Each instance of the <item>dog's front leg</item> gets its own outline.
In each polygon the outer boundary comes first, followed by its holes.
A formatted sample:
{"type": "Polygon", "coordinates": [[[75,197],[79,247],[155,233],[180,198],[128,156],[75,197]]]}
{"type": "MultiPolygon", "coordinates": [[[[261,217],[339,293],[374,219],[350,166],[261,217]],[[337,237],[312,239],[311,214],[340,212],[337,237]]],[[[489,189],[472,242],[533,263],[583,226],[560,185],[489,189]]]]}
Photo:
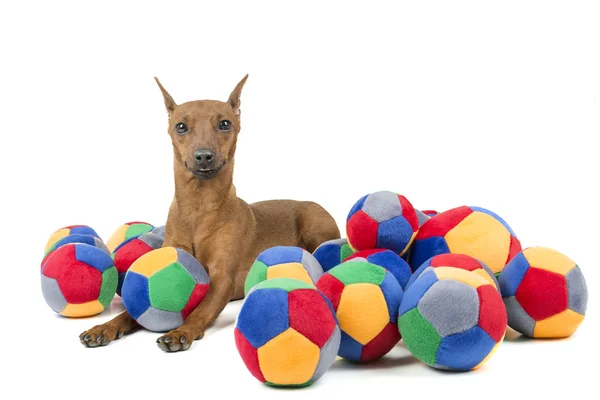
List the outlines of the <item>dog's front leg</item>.
{"type": "Polygon", "coordinates": [[[213,323],[231,299],[234,291],[234,282],[229,271],[217,270],[215,273],[210,275],[211,281],[209,290],[206,296],[199,306],[192,312],[180,327],[161,336],[157,341],[159,348],[168,352],[174,352],[189,349],[193,340],[201,339],[204,335],[206,328],[213,323]]]}

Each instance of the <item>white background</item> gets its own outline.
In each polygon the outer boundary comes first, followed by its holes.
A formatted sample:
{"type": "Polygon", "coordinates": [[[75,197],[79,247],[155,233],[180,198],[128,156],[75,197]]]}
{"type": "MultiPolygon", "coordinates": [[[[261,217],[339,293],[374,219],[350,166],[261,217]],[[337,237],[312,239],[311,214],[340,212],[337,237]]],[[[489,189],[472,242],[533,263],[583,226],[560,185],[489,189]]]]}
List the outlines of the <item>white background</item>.
{"type": "Polygon", "coordinates": [[[587,398],[597,376],[598,282],[598,174],[600,13],[594,2],[350,2],[137,2],[54,2],[3,1],[0,7],[0,100],[3,276],[2,289],[2,394],[68,399],[121,398],[206,399],[245,396],[262,399],[309,394],[313,398],[365,398],[370,395],[409,398],[566,398],[587,398]],[[178,103],[198,99],[225,99],[245,73],[250,75],[242,95],[242,124],[234,179],[240,197],[249,202],[280,198],[307,199],[319,202],[333,214],[343,231],[346,214],[359,196],[376,190],[392,190],[404,194],[418,208],[443,210],[465,204],[490,208],[508,221],[525,246],[541,245],[555,248],[579,262],[591,291],[587,318],[572,339],[557,341],[525,341],[511,334],[493,358],[480,371],[463,374],[440,373],[414,360],[401,344],[379,363],[354,368],[339,360],[315,386],[294,392],[265,388],[248,373],[235,350],[232,324],[241,304],[231,304],[206,336],[185,353],[165,354],[154,344],[158,334],[141,332],[97,350],[84,348],[78,341],[79,332],[115,316],[123,308],[116,299],[110,311],[89,319],[67,319],[56,316],[42,300],[38,271],[44,245],[52,231],[68,224],[90,224],[106,239],[122,223],[136,219],[163,225],[173,193],[172,156],[163,101],[153,78],[157,75],[178,103]]]}

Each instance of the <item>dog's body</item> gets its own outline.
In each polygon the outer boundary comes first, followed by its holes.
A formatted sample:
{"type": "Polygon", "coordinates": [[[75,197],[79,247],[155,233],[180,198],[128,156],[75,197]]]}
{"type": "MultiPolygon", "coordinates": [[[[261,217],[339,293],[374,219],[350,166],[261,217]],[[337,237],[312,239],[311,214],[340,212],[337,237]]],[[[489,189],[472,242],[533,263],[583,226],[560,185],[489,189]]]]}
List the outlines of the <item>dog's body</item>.
{"type": "MultiPolygon", "coordinates": [[[[249,269],[260,252],[276,245],[298,246],[312,252],[323,242],[340,237],[339,229],[330,214],[316,203],[287,200],[274,200],[249,204],[238,198],[232,181],[237,137],[240,130],[240,95],[247,76],[235,87],[227,102],[204,100],[177,105],[158,81],[169,116],[169,130],[174,150],[175,193],[168,215],[164,245],[180,248],[194,255],[207,270],[211,279],[211,287],[204,300],[190,315],[181,327],[164,335],[157,340],[159,347],[166,351],[187,350],[194,339],[199,339],[231,300],[244,298],[244,283],[249,269]]],[[[105,345],[134,329],[136,324],[126,311],[110,321],[80,334],[80,341],[89,348],[105,345]]]]}

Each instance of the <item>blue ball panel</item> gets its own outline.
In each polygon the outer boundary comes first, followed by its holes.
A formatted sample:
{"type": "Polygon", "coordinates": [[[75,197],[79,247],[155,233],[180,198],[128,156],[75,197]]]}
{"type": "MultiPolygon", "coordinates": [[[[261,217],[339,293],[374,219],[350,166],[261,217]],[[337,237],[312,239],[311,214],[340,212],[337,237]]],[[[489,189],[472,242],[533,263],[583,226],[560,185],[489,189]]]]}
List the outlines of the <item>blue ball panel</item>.
{"type": "Polygon", "coordinates": [[[81,243],[93,246],[95,247],[94,237],[89,235],[75,234],[71,234],[56,242],[55,247],[56,249],[64,245],[71,243],[81,243]]]}
{"type": "Polygon", "coordinates": [[[421,276],[421,278],[416,281],[407,289],[402,298],[399,310],[399,314],[400,316],[404,314],[417,306],[422,297],[433,284],[439,280],[434,272],[427,272],[421,276]]]}
{"type": "Polygon", "coordinates": [[[238,316],[237,327],[256,350],[265,344],[273,338],[289,328],[288,297],[288,292],[282,289],[272,288],[266,289],[259,289],[249,294],[245,300],[238,316]]]}
{"type": "Polygon", "coordinates": [[[341,263],[340,254],[341,250],[341,246],[337,244],[328,244],[320,247],[315,251],[313,255],[321,265],[325,272],[338,265],[341,263]]]}
{"type": "Polygon", "coordinates": [[[384,252],[375,253],[367,257],[367,261],[385,268],[391,272],[397,280],[402,288],[405,288],[408,281],[411,278],[412,272],[407,262],[396,254],[390,251],[382,251],[384,252]]]}
{"type": "Polygon", "coordinates": [[[78,227],[70,228],[70,234],[90,235],[98,238],[100,237],[97,233],[96,231],[89,227],[83,226],[85,227],[78,227]]]}
{"type": "Polygon", "coordinates": [[[286,263],[290,263],[294,262],[301,263],[303,254],[303,250],[299,247],[285,246],[277,246],[268,249],[264,251],[258,256],[257,260],[263,262],[267,267],[279,264],[286,263]]]}
{"type": "Polygon", "coordinates": [[[423,271],[431,265],[431,261],[433,257],[431,257],[417,268],[411,276],[407,283],[405,288],[409,287],[423,272],[423,271]]]}
{"type": "Polygon", "coordinates": [[[439,236],[435,236],[422,240],[414,241],[412,246],[410,259],[409,263],[413,271],[419,268],[428,259],[440,254],[450,253],[450,250],[444,238],[439,236]]]}
{"type": "Polygon", "coordinates": [[[401,287],[396,278],[388,271],[385,276],[380,286],[386,302],[388,309],[390,317],[390,322],[395,324],[397,322],[398,314],[399,307],[403,296],[403,292],[401,287]]]}
{"type": "Polygon", "coordinates": [[[347,217],[346,222],[357,212],[362,209],[363,206],[368,196],[369,195],[364,195],[366,196],[361,197],[353,206],[350,211],[347,217]]]}
{"type": "Polygon", "coordinates": [[[114,263],[111,257],[104,251],[96,247],[85,244],[76,243],[75,246],[75,255],[77,260],[85,263],[100,271],[102,273],[107,269],[114,266],[114,263]]]}
{"type": "Polygon", "coordinates": [[[496,343],[485,331],[478,326],[476,326],[464,332],[447,336],[443,338],[438,349],[436,357],[436,364],[457,370],[469,370],[477,366],[490,352],[496,343]]]}
{"type": "Polygon", "coordinates": [[[391,250],[398,254],[404,251],[408,245],[414,232],[411,226],[404,216],[399,216],[380,223],[378,228],[377,247],[391,250]]]}
{"type": "Polygon", "coordinates": [[[530,266],[524,254],[520,252],[507,264],[501,272],[498,278],[499,287],[503,297],[515,296],[518,288],[526,273],[530,266]]]}
{"type": "Polygon", "coordinates": [[[130,271],[128,271],[124,280],[121,292],[122,301],[126,309],[133,319],[139,318],[150,306],[150,302],[148,284],[148,279],[143,275],[130,271]]]}
{"type": "Polygon", "coordinates": [[[338,355],[343,358],[347,360],[354,361],[360,361],[362,353],[363,346],[343,331],[341,333],[341,340],[338,355]]]}

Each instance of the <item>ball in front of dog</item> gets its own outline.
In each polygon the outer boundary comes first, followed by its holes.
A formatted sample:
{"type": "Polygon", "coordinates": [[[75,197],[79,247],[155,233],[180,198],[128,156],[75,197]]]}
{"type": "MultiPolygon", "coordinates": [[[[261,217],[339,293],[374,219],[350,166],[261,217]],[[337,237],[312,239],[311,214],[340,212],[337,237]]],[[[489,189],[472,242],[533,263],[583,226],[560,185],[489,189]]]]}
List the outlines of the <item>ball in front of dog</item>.
{"type": "Polygon", "coordinates": [[[379,249],[373,249],[371,250],[362,250],[348,257],[345,262],[365,262],[383,267],[394,275],[403,290],[412,276],[412,272],[407,262],[402,258],[391,250],[379,249]]]}
{"type": "Polygon", "coordinates": [[[113,264],[113,260],[106,251],[97,247],[83,243],[69,243],[58,248],[50,254],[42,266],[41,277],[41,283],[43,295],[46,302],[55,312],[67,317],[85,317],[99,314],[109,306],[116,293],[117,279],[117,271],[113,264]]]}
{"type": "Polygon", "coordinates": [[[508,312],[508,326],[528,337],[535,338],[563,338],[571,336],[578,328],[585,317],[588,300],[588,291],[586,281],[580,268],[575,262],[565,255],[553,249],[545,247],[529,247],[518,254],[508,263],[499,276],[500,289],[508,312]]]}
{"type": "Polygon", "coordinates": [[[348,214],[346,222],[346,233],[350,246],[357,251],[380,248],[391,250],[401,256],[407,252],[419,228],[417,213],[411,203],[402,195],[388,191],[380,191],[363,196],[355,203],[348,214]]]}
{"type": "Polygon", "coordinates": [[[403,295],[402,288],[393,274],[382,267],[370,263],[358,261],[347,261],[331,269],[320,278],[316,286],[331,302],[336,313],[342,333],[342,337],[338,355],[349,361],[364,363],[379,359],[389,352],[401,339],[397,324],[398,309],[403,295]]]}
{"type": "Polygon", "coordinates": [[[182,249],[171,247],[163,247],[147,253],[138,258],[130,267],[125,276],[121,291],[121,297],[124,305],[131,317],[146,329],[157,332],[165,332],[179,327],[196,307],[201,303],[209,289],[210,279],[206,271],[197,259],[182,249]]]}
{"type": "Polygon", "coordinates": [[[320,264],[324,271],[325,272],[345,261],[349,257],[354,253],[346,238],[340,238],[327,241],[321,244],[313,253],[314,256],[320,264]]]}
{"type": "Polygon", "coordinates": [[[257,284],[268,279],[279,278],[291,278],[300,280],[314,286],[317,281],[323,274],[323,268],[314,256],[309,252],[299,247],[291,246],[276,246],[262,251],[258,256],[248,273],[245,282],[244,290],[246,295],[257,284]]]}
{"type": "Polygon", "coordinates": [[[155,227],[149,223],[138,221],[134,221],[132,222],[128,222],[118,227],[109,238],[106,243],[108,248],[111,253],[113,253],[117,247],[121,245],[125,242],[133,239],[141,235],[152,231],[155,227]]]}
{"type": "Polygon", "coordinates": [[[275,278],[260,282],[252,288],[246,297],[237,318],[234,332],[236,347],[246,367],[257,380],[271,386],[284,387],[305,387],[312,384],[323,376],[335,361],[341,341],[341,333],[335,313],[329,300],[312,285],[300,280],[288,278],[275,278]]]}

